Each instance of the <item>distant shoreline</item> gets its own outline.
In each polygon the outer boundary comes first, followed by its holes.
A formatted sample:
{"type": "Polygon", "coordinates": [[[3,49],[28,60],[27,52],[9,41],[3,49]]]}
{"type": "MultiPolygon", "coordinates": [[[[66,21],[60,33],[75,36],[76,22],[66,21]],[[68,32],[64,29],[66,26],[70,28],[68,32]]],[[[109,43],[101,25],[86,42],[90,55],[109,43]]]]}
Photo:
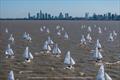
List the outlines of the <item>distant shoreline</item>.
{"type": "Polygon", "coordinates": [[[74,20],[71,19],[67,20],[63,19],[61,20],[57,19],[59,20],[54,19],[46,20],[47,19],[42,20],[34,19],[0,19],[0,21],[7,20],[22,20],[35,21],[120,21],[120,20],[95,20],[89,19],[91,20],[78,19],[72,19],[74,20]]]}

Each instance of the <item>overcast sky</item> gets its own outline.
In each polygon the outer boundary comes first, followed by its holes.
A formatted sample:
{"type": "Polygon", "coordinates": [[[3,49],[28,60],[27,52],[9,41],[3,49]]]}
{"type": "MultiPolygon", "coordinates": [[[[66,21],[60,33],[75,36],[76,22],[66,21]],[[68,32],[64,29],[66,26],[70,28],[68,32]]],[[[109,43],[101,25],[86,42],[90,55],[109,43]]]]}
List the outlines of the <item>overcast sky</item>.
{"type": "Polygon", "coordinates": [[[70,15],[75,16],[84,16],[85,11],[86,12],[89,12],[91,14],[95,12],[95,13],[100,14],[106,13],[109,12],[120,14],[120,0],[0,0],[0,17],[5,18],[27,17],[28,12],[30,12],[32,15],[35,14],[41,10],[44,12],[51,13],[53,15],[58,15],[60,11],[61,12],[66,13],[68,12],[70,15]]]}

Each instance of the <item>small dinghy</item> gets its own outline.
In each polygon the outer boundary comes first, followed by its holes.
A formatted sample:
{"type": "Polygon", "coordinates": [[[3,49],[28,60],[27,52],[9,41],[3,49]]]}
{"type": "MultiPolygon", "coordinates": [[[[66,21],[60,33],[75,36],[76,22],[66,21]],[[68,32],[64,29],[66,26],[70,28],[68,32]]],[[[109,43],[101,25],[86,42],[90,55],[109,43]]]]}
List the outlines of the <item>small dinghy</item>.
{"type": "Polygon", "coordinates": [[[81,44],[86,45],[86,40],[84,36],[85,35],[82,35],[81,42],[81,44]]]}
{"type": "Polygon", "coordinates": [[[13,34],[11,34],[9,40],[10,41],[13,43],[14,43],[14,39],[13,34]]]}
{"type": "Polygon", "coordinates": [[[73,69],[73,66],[75,63],[74,59],[71,57],[70,52],[69,50],[66,55],[64,60],[64,64],[66,64],[68,66],[64,69],[73,69]]]}
{"type": "Polygon", "coordinates": [[[25,60],[25,62],[30,62],[31,60],[32,58],[33,60],[33,55],[32,54],[29,50],[29,46],[28,48],[27,46],[24,52],[23,56],[25,60]]]}
{"type": "Polygon", "coordinates": [[[92,38],[88,32],[86,39],[89,41],[87,42],[91,42],[92,40],[92,38]]]}
{"type": "Polygon", "coordinates": [[[52,49],[51,48],[47,41],[45,41],[43,48],[44,53],[50,53],[52,49]]]}
{"type": "Polygon", "coordinates": [[[102,47],[100,43],[99,39],[97,39],[96,44],[96,46],[94,46],[100,50],[102,49],[102,47]]]}
{"type": "Polygon", "coordinates": [[[108,41],[114,41],[114,39],[112,33],[110,33],[108,41]]]}
{"type": "Polygon", "coordinates": [[[23,39],[24,39],[31,42],[32,38],[29,36],[31,35],[25,32],[23,35],[23,39]]]}
{"type": "Polygon", "coordinates": [[[58,48],[58,44],[55,44],[52,51],[52,54],[56,56],[57,57],[59,57],[61,53],[61,51],[59,47],[58,48]]]}
{"type": "Polygon", "coordinates": [[[11,47],[10,48],[10,44],[8,44],[7,49],[5,51],[6,58],[10,57],[13,58],[14,57],[14,53],[11,47]]]}
{"type": "Polygon", "coordinates": [[[103,57],[99,50],[98,49],[97,47],[96,49],[93,53],[93,59],[97,61],[95,62],[100,62],[101,61],[103,57]]]}
{"type": "Polygon", "coordinates": [[[67,41],[69,37],[67,32],[65,32],[64,37],[67,41]]]}
{"type": "Polygon", "coordinates": [[[112,80],[112,78],[106,73],[104,69],[104,65],[102,64],[100,67],[100,68],[97,75],[96,80],[112,80]]]}
{"type": "Polygon", "coordinates": [[[91,32],[92,30],[90,26],[88,28],[88,32],[91,32]]]}

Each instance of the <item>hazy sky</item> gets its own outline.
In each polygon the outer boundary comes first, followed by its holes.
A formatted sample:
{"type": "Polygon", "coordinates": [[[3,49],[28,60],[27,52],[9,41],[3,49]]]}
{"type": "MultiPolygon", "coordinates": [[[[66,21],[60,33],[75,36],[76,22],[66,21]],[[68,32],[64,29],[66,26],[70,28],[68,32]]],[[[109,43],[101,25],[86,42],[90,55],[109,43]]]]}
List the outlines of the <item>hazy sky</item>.
{"type": "Polygon", "coordinates": [[[0,17],[4,18],[8,17],[9,18],[14,17],[12,18],[19,17],[27,17],[28,12],[30,12],[32,15],[35,14],[41,10],[44,12],[47,12],[52,14],[53,15],[58,15],[60,11],[61,12],[66,13],[67,11],[70,15],[75,16],[84,16],[85,11],[86,12],[89,12],[91,14],[95,12],[96,13],[101,14],[109,12],[120,14],[120,0],[0,0],[0,17]]]}

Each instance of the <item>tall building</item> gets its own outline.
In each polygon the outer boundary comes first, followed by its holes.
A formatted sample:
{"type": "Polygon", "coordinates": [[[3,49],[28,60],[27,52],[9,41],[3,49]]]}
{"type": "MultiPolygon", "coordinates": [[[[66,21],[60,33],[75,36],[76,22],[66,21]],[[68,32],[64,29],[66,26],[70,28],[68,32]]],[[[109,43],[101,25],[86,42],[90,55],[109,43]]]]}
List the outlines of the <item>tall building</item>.
{"type": "Polygon", "coordinates": [[[59,17],[59,19],[63,19],[64,17],[62,13],[63,12],[60,12],[59,17]]]}
{"type": "Polygon", "coordinates": [[[28,19],[30,19],[31,18],[30,13],[29,11],[28,15],[28,19]]]}
{"type": "Polygon", "coordinates": [[[39,13],[37,13],[37,19],[41,18],[40,17],[39,13]]]}
{"type": "Polygon", "coordinates": [[[89,19],[89,13],[87,13],[89,12],[85,13],[85,19],[89,19]]]}
{"type": "Polygon", "coordinates": [[[40,17],[38,18],[42,19],[43,18],[42,15],[42,11],[40,9],[40,17]]]}
{"type": "Polygon", "coordinates": [[[65,19],[69,19],[69,14],[67,13],[65,13],[65,19]]]}

